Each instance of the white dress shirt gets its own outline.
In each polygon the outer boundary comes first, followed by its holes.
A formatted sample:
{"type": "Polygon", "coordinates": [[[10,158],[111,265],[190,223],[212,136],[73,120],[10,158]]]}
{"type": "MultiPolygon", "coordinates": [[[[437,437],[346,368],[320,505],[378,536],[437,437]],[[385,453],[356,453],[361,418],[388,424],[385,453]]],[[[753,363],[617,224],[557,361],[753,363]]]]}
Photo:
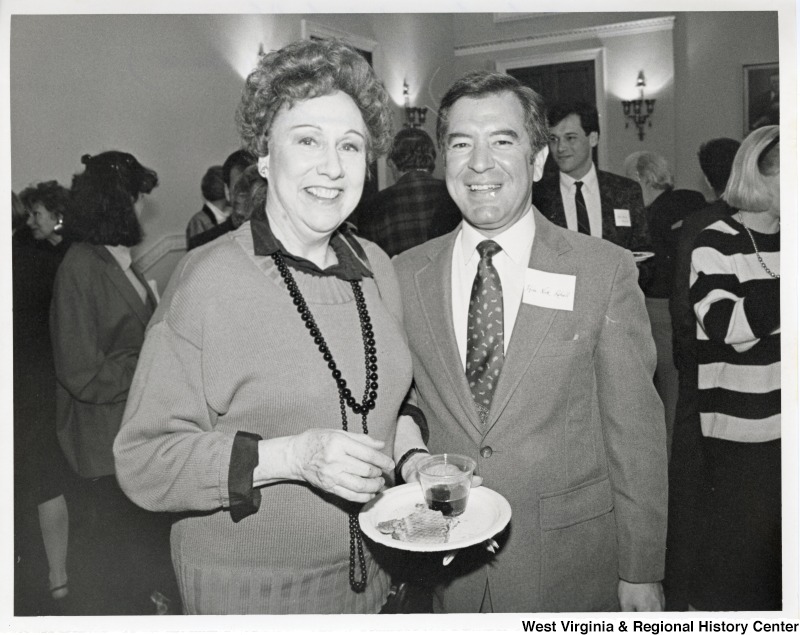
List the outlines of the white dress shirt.
{"type": "MultiPolygon", "coordinates": [[[[535,223],[532,208],[514,224],[492,239],[501,247],[502,251],[493,256],[492,261],[500,277],[503,294],[504,326],[504,350],[507,351],[522,298],[526,271],[528,267],[535,233],[535,223]]],[[[452,261],[452,314],[454,329],[462,365],[466,370],[468,312],[472,287],[480,258],[476,248],[478,244],[487,238],[466,222],[462,222],[460,231],[455,240],[452,261]]]]}
{"type": "Polygon", "coordinates": [[[118,245],[115,246],[103,245],[111,254],[117,262],[134,288],[144,304],[147,304],[147,290],[141,282],[136,276],[131,268],[132,260],[129,247],[118,245]]]}
{"type": "Polygon", "coordinates": [[[575,179],[560,171],[560,188],[568,230],[578,231],[577,214],[575,200],[576,189],[575,184],[578,180],[583,181],[582,192],[586,204],[592,236],[602,237],[602,211],[598,180],[595,166],[592,164],[589,172],[580,179],[575,179]]]}

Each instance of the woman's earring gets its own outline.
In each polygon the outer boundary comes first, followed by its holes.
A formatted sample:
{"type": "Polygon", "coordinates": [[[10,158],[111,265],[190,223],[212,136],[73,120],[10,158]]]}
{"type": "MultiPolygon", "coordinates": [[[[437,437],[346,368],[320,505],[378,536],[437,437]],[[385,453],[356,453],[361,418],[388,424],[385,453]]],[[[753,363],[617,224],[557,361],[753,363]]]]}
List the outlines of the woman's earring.
{"type": "Polygon", "coordinates": [[[259,174],[265,179],[267,179],[269,174],[268,157],[264,156],[265,157],[259,157],[257,162],[259,174]]]}
{"type": "Polygon", "coordinates": [[[54,226],[54,230],[57,234],[58,233],[63,229],[63,218],[59,217],[56,224],[54,226]]]}

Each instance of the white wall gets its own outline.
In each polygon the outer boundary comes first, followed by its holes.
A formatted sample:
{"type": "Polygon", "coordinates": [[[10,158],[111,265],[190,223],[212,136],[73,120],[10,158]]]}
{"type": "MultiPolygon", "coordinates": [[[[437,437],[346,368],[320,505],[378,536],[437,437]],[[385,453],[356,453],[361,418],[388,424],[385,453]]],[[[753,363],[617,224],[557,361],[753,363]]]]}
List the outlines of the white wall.
{"type": "MultiPolygon", "coordinates": [[[[146,236],[138,256],[164,251],[164,241],[179,244],[189,217],[201,207],[200,180],[208,166],[221,163],[239,144],[233,118],[246,73],[255,65],[260,43],[268,51],[300,38],[302,20],[377,42],[376,65],[396,103],[397,125],[401,125],[402,82],[405,76],[415,92],[432,81],[446,87],[452,80],[452,15],[342,14],[313,14],[305,15],[147,15],[13,16],[11,23],[11,182],[15,192],[39,180],[56,179],[68,186],[74,173],[81,171],[80,156],[114,148],[131,152],[144,164],[158,171],[160,184],[149,197],[142,220],[146,236]],[[414,55],[407,54],[412,42],[414,55]]],[[[156,274],[162,287],[171,268],[160,266],[156,274]]]]}
{"type": "MultiPolygon", "coordinates": [[[[676,120],[677,168],[676,181],[683,186],[703,191],[709,198],[712,194],[705,184],[697,162],[697,152],[702,141],[718,137],[729,137],[741,140],[744,134],[743,113],[743,65],[779,61],[778,14],[773,11],[756,12],[696,12],[677,15],[675,35],[675,62],[677,89],[676,120]]],[[[782,72],[783,94],[789,94],[794,83],[789,72],[782,72]]]]}
{"type": "MultiPolygon", "coordinates": [[[[127,150],[158,171],[161,183],[151,196],[143,218],[146,237],[139,255],[153,255],[170,236],[177,245],[189,218],[201,205],[199,181],[209,164],[220,163],[239,144],[233,119],[244,77],[256,62],[258,46],[273,50],[302,36],[302,22],[376,43],[375,65],[396,105],[396,126],[402,125],[402,82],[409,81],[412,105],[430,107],[425,130],[434,135],[436,105],[452,80],[472,68],[494,68],[497,61],[531,54],[567,54],[584,48],[602,48],[605,61],[605,121],[601,123],[606,168],[620,172],[623,158],[636,149],[651,149],[663,153],[674,166],[679,186],[704,190],[695,156],[700,141],[716,136],[742,137],[742,65],[778,60],[778,29],[776,12],[745,12],[700,13],[569,13],[503,23],[494,22],[492,14],[139,15],[13,16],[11,23],[11,125],[12,187],[18,191],[32,182],[54,178],[68,186],[73,173],[81,170],[80,155],[111,149],[127,150]],[[467,46],[674,14],[674,30],[623,36],[598,36],[570,41],[457,56],[467,46]],[[644,70],[648,82],[647,95],[658,98],[652,128],[641,143],[632,129],[625,130],[619,99],[630,98],[639,69],[644,70]]],[[[161,264],[157,275],[163,279],[172,267],[161,264]]]]}
{"type": "Polygon", "coordinates": [[[455,17],[456,46],[463,48],[491,42],[512,42],[555,32],[566,34],[565,41],[486,52],[456,57],[456,74],[475,68],[492,68],[497,61],[528,55],[568,54],[596,47],[602,48],[605,58],[605,121],[601,121],[601,147],[604,143],[605,161],[601,152],[601,168],[622,172],[622,162],[629,153],[638,150],[651,150],[663,154],[674,168],[677,186],[696,189],[711,197],[710,191],[705,186],[695,156],[702,141],[721,135],[742,139],[743,100],[742,64],[778,61],[778,19],[776,11],[738,11],[731,12],[577,13],[564,13],[508,22],[495,23],[492,14],[463,14],[455,17]],[[633,129],[625,129],[620,100],[635,97],[634,83],[639,70],[643,70],[647,79],[646,97],[658,98],[651,128],[646,128],[644,141],[639,141],[633,129]],[[599,35],[575,40],[574,33],[582,29],[637,20],[649,19],[675,16],[674,30],[632,35],[612,36],[599,35]]]}

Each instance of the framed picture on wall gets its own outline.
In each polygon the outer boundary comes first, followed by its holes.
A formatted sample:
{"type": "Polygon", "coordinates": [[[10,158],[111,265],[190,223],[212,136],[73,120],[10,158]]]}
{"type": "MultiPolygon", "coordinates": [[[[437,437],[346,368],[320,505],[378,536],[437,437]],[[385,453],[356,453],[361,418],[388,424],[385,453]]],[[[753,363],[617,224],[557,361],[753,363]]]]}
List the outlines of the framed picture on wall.
{"type": "Polygon", "coordinates": [[[779,100],[780,96],[779,65],[775,63],[744,65],[744,136],[755,129],[766,125],[779,124],[779,100]]]}

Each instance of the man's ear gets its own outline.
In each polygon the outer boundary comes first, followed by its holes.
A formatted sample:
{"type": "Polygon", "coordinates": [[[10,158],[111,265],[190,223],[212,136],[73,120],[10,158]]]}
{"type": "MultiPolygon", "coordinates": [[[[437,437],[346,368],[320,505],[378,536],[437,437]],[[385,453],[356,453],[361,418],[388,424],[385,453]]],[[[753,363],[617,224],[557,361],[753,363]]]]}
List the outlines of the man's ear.
{"type": "Polygon", "coordinates": [[[590,145],[591,147],[595,147],[598,145],[599,139],[599,133],[596,131],[592,131],[589,135],[589,139],[590,145]]]}
{"type": "Polygon", "coordinates": [[[533,165],[534,169],[533,180],[535,182],[540,180],[543,176],[544,166],[549,153],[549,146],[545,145],[534,157],[533,165]]]}

